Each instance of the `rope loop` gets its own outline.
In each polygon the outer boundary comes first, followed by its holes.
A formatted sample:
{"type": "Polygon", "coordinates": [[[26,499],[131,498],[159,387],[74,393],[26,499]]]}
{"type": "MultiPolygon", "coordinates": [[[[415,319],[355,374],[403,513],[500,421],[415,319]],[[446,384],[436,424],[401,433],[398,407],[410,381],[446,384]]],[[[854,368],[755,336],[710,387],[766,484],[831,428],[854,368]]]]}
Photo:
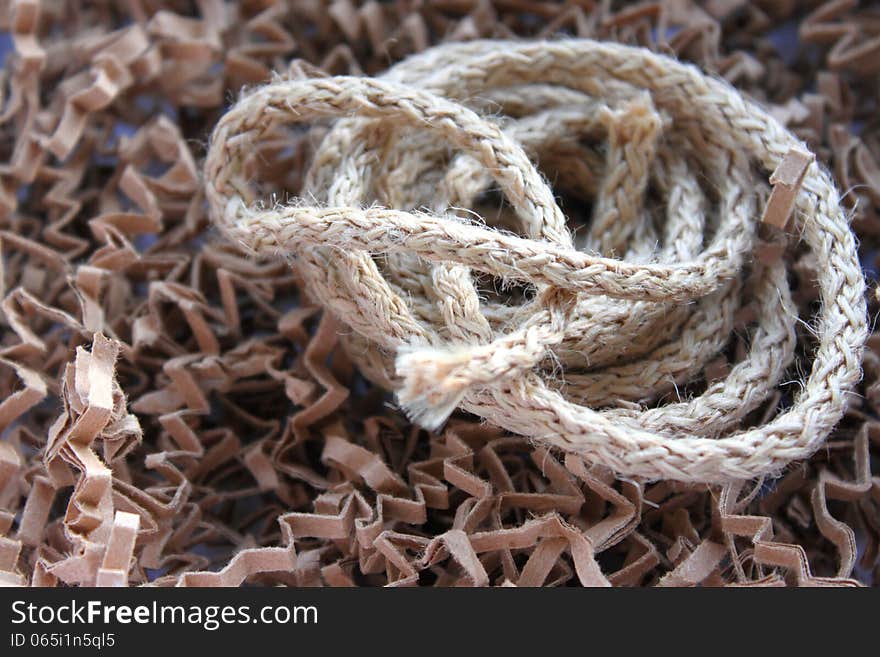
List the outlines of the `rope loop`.
{"type": "Polygon", "coordinates": [[[512,431],[584,456],[623,475],[720,483],[773,473],[816,450],[845,412],[846,398],[860,378],[861,353],[867,334],[864,282],[851,230],[830,178],[813,161],[801,173],[793,203],[798,232],[813,258],[820,301],[812,345],[799,344],[786,258],[763,262],[753,257],[769,174],[801,143],[754,103],[695,68],[643,49],[586,40],[531,42],[480,41],[439,46],[401,62],[379,78],[341,77],[281,79],[247,92],[216,126],[204,167],[211,217],[228,238],[261,255],[292,256],[311,296],[350,327],[346,347],[368,377],[391,390],[414,421],[437,429],[457,407],[512,431]],[[317,145],[301,187],[290,202],[267,205],[253,179],[257,146],[298,125],[311,130],[317,145]],[[773,402],[798,353],[807,349],[813,362],[797,396],[758,422],[754,414],[773,402]],[[711,366],[728,354],[735,360],[721,378],[710,375],[711,366]],[[738,327],[750,312],[747,335],[735,356],[738,327]],[[682,385],[692,393],[675,397],[682,385]]]}

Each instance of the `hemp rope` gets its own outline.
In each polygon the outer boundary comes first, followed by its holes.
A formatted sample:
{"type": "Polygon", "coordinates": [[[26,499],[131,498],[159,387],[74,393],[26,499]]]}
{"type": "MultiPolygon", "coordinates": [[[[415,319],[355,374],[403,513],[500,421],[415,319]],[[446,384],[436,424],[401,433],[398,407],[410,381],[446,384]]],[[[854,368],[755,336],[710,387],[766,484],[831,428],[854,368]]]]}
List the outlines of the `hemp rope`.
{"type": "Polygon", "coordinates": [[[399,404],[421,425],[435,429],[458,407],[514,432],[583,456],[622,475],[719,483],[769,474],[816,451],[841,417],[857,380],[867,331],[864,281],[853,235],[830,177],[811,162],[795,199],[796,226],[815,259],[821,305],[813,326],[817,344],[810,371],[790,406],[762,425],[742,429],[741,421],[771,398],[795,357],[798,311],[791,297],[784,258],[764,265],[753,257],[765,180],[791,149],[805,147],[773,118],[726,84],[689,66],[640,48],[583,40],[545,42],[480,41],[439,46],[401,62],[379,78],[341,77],[282,79],[249,91],[218,121],[204,166],[210,215],[226,236],[258,254],[293,257],[310,295],[351,329],[344,339],[349,352],[368,378],[396,392],[399,404]],[[268,207],[250,180],[255,147],[281,124],[327,125],[297,199],[268,207]],[[758,316],[748,333],[748,349],[722,380],[708,381],[702,394],[672,403],[656,403],[680,385],[694,380],[727,346],[746,298],[758,316]],[[590,223],[576,236],[533,159],[556,171],[556,185],[592,206],[590,223]],[[474,207],[494,183],[511,206],[489,224],[457,209],[474,207]],[[487,281],[531,289],[494,293],[487,281]]]}

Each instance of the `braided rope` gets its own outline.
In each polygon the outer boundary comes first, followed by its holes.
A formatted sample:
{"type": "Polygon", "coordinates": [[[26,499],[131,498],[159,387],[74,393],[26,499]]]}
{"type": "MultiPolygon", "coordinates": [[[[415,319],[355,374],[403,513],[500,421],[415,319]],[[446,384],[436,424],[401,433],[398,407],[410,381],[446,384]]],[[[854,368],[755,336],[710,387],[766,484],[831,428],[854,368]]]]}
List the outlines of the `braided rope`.
{"type": "Polygon", "coordinates": [[[260,254],[293,255],[311,295],[351,328],[346,345],[367,376],[397,392],[398,401],[420,424],[437,428],[455,408],[463,408],[509,430],[572,451],[625,475],[715,483],[773,473],[815,451],[844,413],[848,394],[858,381],[866,328],[865,286],[853,237],[830,177],[811,163],[796,198],[796,225],[815,259],[821,306],[813,326],[817,343],[810,371],[791,406],[760,426],[742,429],[741,422],[772,395],[795,358],[797,316],[783,259],[766,265],[751,258],[758,222],[758,199],[769,173],[799,141],[756,105],[696,68],[641,49],[581,39],[551,42],[477,42],[439,46],[406,60],[379,78],[336,77],[277,81],[249,92],[217,123],[204,167],[212,218],[228,237],[260,254]],[[257,143],[280,125],[328,122],[299,196],[293,203],[265,208],[249,180],[249,161],[257,143]],[[758,316],[748,335],[749,348],[721,381],[707,381],[703,394],[673,403],[655,404],[678,385],[695,379],[726,346],[746,298],[758,316]],[[590,225],[574,234],[534,159],[556,172],[556,184],[592,207],[590,225]],[[495,184],[510,205],[488,224],[464,217],[455,208],[472,207],[495,184]],[[485,286],[498,280],[532,290],[505,296],[485,286]]]}

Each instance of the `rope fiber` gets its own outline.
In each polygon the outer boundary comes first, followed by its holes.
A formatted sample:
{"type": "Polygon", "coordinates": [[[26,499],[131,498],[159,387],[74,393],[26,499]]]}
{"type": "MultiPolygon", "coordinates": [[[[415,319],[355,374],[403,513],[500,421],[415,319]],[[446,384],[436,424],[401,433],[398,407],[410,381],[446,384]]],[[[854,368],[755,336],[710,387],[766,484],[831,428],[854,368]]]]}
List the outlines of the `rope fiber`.
{"type": "Polygon", "coordinates": [[[794,202],[795,230],[813,256],[820,303],[816,316],[799,318],[789,281],[790,254],[773,260],[754,258],[768,176],[792,150],[806,147],[756,104],[696,68],[642,49],[581,39],[534,42],[479,41],[438,46],[407,59],[378,78],[332,77],[281,79],[245,92],[214,129],[204,168],[212,219],[227,237],[259,255],[292,257],[311,297],[347,325],[346,347],[368,378],[395,392],[401,408],[426,428],[437,429],[457,407],[514,432],[606,465],[621,475],[720,483],[771,474],[817,450],[844,413],[847,397],[861,376],[860,362],[867,331],[864,281],[853,235],[833,183],[815,162],[808,165],[794,202]],[[297,197],[284,204],[263,202],[250,165],[256,145],[280,125],[312,125],[321,137],[297,197]],[[776,394],[796,359],[798,321],[809,321],[815,338],[809,370],[791,404],[757,424],[746,419],[776,394]],[[739,331],[744,308],[753,314],[743,352],[720,379],[706,374],[739,331]],[[703,380],[696,394],[677,397],[678,387],[703,380]]]}

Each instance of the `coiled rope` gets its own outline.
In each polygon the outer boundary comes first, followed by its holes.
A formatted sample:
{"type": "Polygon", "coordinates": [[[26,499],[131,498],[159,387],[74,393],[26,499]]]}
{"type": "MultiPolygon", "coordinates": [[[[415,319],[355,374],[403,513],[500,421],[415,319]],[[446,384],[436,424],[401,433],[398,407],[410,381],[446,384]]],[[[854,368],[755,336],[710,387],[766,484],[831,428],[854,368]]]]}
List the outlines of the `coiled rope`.
{"type": "Polygon", "coordinates": [[[785,258],[763,263],[753,256],[767,177],[800,142],[757,105],[693,67],[643,49],[586,40],[544,42],[483,41],[439,46],[404,61],[379,78],[338,77],[282,80],[251,90],[217,123],[204,168],[212,218],[227,237],[260,254],[293,256],[310,294],[350,328],[346,347],[368,378],[395,391],[400,404],[422,425],[435,429],[458,407],[517,433],[571,451],[626,475],[716,483],[773,473],[816,450],[844,413],[848,395],[858,381],[866,328],[865,286],[853,237],[833,183],[815,162],[808,166],[795,200],[795,227],[814,256],[821,305],[812,325],[817,340],[810,370],[790,406],[762,424],[744,427],[744,420],[774,394],[795,357],[798,310],[791,297],[785,258]],[[302,189],[292,202],[272,206],[260,201],[248,163],[261,139],[282,124],[325,124],[333,120],[317,147],[302,189]],[[748,331],[748,348],[721,380],[710,380],[704,369],[729,345],[740,308],[749,303],[757,318],[748,331]],[[533,159],[555,172],[555,184],[588,209],[589,222],[575,232],[533,159]],[[461,211],[488,199],[495,185],[510,208],[480,219],[461,211]],[[668,402],[671,390],[704,376],[701,394],[668,402]]]}

